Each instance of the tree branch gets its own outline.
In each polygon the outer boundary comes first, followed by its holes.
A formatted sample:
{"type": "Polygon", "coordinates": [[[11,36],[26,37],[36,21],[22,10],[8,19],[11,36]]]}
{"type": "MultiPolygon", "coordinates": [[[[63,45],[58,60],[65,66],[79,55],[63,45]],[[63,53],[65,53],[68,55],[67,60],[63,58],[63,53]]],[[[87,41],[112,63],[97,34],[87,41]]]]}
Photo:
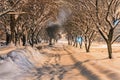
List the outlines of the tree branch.
{"type": "Polygon", "coordinates": [[[120,34],[117,36],[116,37],[112,42],[112,45],[120,36],[120,34]]]}
{"type": "Polygon", "coordinates": [[[115,0],[112,0],[108,6],[108,9],[106,14],[106,18],[105,18],[108,23],[109,24],[112,29],[113,27],[113,26],[109,20],[108,18],[109,16],[111,6],[114,1],[115,0]]]}
{"type": "Polygon", "coordinates": [[[7,10],[6,10],[2,12],[0,12],[0,17],[12,11],[13,9],[21,0],[17,0],[13,6],[7,10]]]}

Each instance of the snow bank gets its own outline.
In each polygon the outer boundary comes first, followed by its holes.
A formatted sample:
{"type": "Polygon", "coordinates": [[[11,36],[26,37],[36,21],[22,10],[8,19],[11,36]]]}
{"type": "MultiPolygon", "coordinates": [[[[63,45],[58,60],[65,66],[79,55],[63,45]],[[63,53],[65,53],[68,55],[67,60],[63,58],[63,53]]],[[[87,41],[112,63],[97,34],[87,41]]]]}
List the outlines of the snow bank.
{"type": "Polygon", "coordinates": [[[4,60],[1,60],[0,63],[0,80],[11,80],[15,78],[15,77],[20,75],[22,72],[14,62],[9,58],[8,58],[4,60]]]}
{"type": "Polygon", "coordinates": [[[39,67],[43,67],[42,66],[47,59],[47,56],[43,54],[41,54],[37,48],[33,48],[35,49],[31,48],[33,47],[27,46],[26,45],[25,49],[24,49],[27,54],[24,54],[29,58],[30,62],[32,62],[35,66],[39,67]]]}
{"type": "Polygon", "coordinates": [[[17,49],[10,52],[8,54],[2,55],[1,55],[0,59],[1,57],[0,64],[0,80],[18,80],[18,78],[16,77],[21,76],[24,74],[25,77],[25,74],[30,74],[34,72],[35,74],[36,70],[36,67],[39,66],[39,67],[43,65],[42,61],[43,62],[44,62],[43,59],[44,61],[46,57],[44,55],[40,54],[40,52],[36,49],[31,48],[33,47],[27,46],[23,49],[17,49]]]}
{"type": "Polygon", "coordinates": [[[25,71],[27,71],[33,68],[34,66],[28,59],[25,55],[25,52],[21,50],[17,50],[15,51],[14,51],[8,54],[8,58],[9,56],[11,60],[21,69],[25,71]]]}

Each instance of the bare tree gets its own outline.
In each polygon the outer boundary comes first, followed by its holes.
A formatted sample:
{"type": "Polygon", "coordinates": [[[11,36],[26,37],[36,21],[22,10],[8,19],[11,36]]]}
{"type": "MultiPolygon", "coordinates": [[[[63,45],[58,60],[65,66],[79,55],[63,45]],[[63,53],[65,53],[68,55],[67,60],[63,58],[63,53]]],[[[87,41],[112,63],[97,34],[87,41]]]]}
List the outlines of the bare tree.
{"type": "Polygon", "coordinates": [[[81,1],[82,5],[86,8],[86,10],[89,14],[89,15],[94,22],[98,31],[99,31],[100,35],[102,36],[105,41],[107,45],[109,58],[111,59],[112,57],[112,44],[120,37],[119,33],[116,37],[114,34],[118,25],[120,21],[119,12],[116,10],[118,10],[120,5],[120,1],[118,0],[90,0],[86,1],[81,1]]]}
{"type": "MultiPolygon", "coordinates": [[[[76,2],[75,1],[73,6],[75,7],[72,8],[73,12],[71,17],[69,21],[68,20],[68,25],[64,26],[66,27],[66,30],[68,34],[68,39],[69,43],[72,41],[74,41],[74,46],[76,46],[77,48],[78,42],[76,40],[78,36],[80,36],[84,38],[84,40],[86,52],[89,52],[90,51],[90,47],[94,38],[95,38],[96,31],[94,22],[93,21],[89,15],[89,14],[83,6],[79,6],[82,4],[79,2],[79,0],[76,2]]],[[[81,45],[80,46],[81,48],[81,45]]]]}

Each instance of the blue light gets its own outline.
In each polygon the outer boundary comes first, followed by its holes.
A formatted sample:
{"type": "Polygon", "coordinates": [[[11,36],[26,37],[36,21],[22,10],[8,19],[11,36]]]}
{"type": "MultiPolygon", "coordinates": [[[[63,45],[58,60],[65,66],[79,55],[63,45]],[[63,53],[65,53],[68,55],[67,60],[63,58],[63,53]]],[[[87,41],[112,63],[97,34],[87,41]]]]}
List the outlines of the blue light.
{"type": "Polygon", "coordinates": [[[120,21],[118,18],[117,21],[116,19],[113,23],[115,27],[120,21]]]}

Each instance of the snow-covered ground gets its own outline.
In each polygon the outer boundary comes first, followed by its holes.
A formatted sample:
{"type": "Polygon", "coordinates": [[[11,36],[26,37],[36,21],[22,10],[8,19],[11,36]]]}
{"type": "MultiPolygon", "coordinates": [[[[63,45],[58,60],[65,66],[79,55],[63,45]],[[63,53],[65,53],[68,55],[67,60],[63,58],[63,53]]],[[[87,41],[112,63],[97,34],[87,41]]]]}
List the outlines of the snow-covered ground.
{"type": "Polygon", "coordinates": [[[37,74],[36,68],[39,67],[41,67],[46,59],[45,55],[41,54],[40,53],[36,48],[33,48],[29,46],[18,48],[14,46],[8,46],[10,47],[2,48],[0,51],[0,57],[1,55],[0,60],[0,80],[28,80],[30,79],[35,80],[30,77],[34,77],[35,74],[37,74]]]}
{"type": "Polygon", "coordinates": [[[120,80],[120,53],[119,55],[120,49],[120,44],[118,43],[113,45],[113,59],[108,59],[107,49],[106,48],[105,44],[101,43],[93,43],[93,46],[91,47],[91,51],[90,53],[86,53],[83,45],[82,49],[73,47],[67,45],[67,41],[65,39],[61,39],[55,46],[51,47],[47,45],[46,44],[36,48],[33,48],[29,46],[18,48],[13,46],[11,47],[1,48],[0,51],[1,56],[0,65],[0,80],[120,80]],[[40,50],[36,49],[39,48],[40,50]]]}

